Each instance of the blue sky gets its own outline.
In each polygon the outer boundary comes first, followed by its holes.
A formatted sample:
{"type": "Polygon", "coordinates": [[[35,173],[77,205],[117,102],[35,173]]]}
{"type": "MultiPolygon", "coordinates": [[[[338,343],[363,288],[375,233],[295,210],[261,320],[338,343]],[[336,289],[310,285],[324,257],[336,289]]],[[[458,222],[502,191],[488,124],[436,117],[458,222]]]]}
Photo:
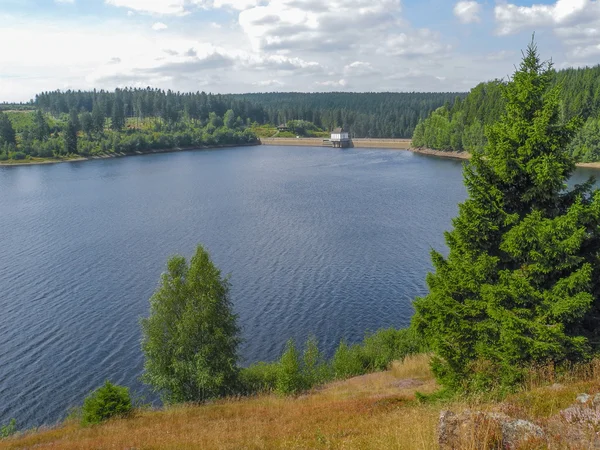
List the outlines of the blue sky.
{"type": "Polygon", "coordinates": [[[509,76],[534,31],[543,57],[553,59],[557,67],[596,65],[600,57],[600,0],[378,0],[0,0],[0,101],[28,101],[38,92],[57,89],[81,89],[149,86],[184,91],[233,92],[284,91],[467,91],[481,81],[509,76]]]}

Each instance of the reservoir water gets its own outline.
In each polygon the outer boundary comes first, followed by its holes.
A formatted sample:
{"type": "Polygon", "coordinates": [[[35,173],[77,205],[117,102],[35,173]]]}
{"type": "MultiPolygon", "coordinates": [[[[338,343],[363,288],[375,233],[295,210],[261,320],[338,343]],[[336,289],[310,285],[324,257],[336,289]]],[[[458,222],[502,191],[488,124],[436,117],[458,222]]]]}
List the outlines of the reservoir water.
{"type": "MultiPolygon", "coordinates": [[[[429,249],[444,249],[443,236],[466,193],[462,183],[461,162],[390,150],[277,147],[261,146],[152,155],[76,163],[22,167],[0,167],[0,425],[15,417],[20,428],[55,423],[106,379],[131,387],[133,394],[154,398],[138,380],[143,368],[138,319],[147,315],[151,295],[170,255],[177,253],[190,257],[198,243],[204,244],[224,274],[231,274],[231,297],[243,331],[242,364],[277,359],[289,337],[301,343],[312,333],[329,356],[341,339],[358,343],[369,330],[407,325],[413,312],[411,300],[426,293],[425,276],[430,269],[429,249]]],[[[579,170],[575,178],[582,179],[594,172],[579,170]]]]}

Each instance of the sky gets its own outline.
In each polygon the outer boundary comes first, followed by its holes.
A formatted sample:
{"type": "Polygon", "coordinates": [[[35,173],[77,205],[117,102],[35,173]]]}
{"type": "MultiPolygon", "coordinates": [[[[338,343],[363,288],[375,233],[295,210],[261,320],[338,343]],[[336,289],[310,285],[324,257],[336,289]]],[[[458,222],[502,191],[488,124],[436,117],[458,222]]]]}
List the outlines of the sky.
{"type": "Polygon", "coordinates": [[[39,92],[60,89],[110,89],[129,87],[150,87],[180,91],[224,93],[291,91],[312,92],[341,91],[467,91],[482,81],[509,77],[534,33],[543,59],[553,59],[556,68],[595,65],[600,61],[600,0],[305,0],[0,0],[0,102],[30,101],[39,92]]]}

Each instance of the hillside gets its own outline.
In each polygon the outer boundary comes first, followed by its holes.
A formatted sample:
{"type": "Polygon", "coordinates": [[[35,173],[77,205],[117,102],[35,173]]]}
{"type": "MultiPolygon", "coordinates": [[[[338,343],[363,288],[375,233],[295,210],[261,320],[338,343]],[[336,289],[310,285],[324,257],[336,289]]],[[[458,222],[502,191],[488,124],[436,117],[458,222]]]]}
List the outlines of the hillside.
{"type": "MultiPolygon", "coordinates": [[[[418,355],[393,364],[390,370],[332,383],[295,398],[286,398],[270,395],[220,401],[202,406],[179,406],[157,411],[139,410],[130,418],[111,421],[100,426],[82,427],[73,419],[55,428],[28,433],[0,441],[0,449],[40,448],[49,449],[122,448],[168,449],[175,448],[231,449],[246,448],[270,448],[421,449],[438,449],[437,425],[441,410],[462,411],[468,409],[482,411],[502,411],[514,417],[533,421],[545,427],[552,427],[551,417],[574,402],[580,392],[594,393],[600,391],[600,381],[596,375],[598,363],[579,367],[560,378],[547,367],[533,373],[524,389],[499,401],[472,398],[420,403],[418,393],[432,393],[438,388],[430,372],[427,355],[418,355]]],[[[481,442],[481,433],[471,439],[472,448],[499,448],[488,430],[483,430],[489,443],[481,442]]],[[[550,435],[550,448],[566,448],[566,439],[573,439],[568,435],[550,435]]],[[[586,448],[571,441],[569,448],[586,448]]],[[[546,444],[539,446],[522,448],[547,448],[546,444]]]]}
{"type": "MultiPolygon", "coordinates": [[[[432,112],[426,120],[420,122],[415,129],[413,137],[413,144],[418,147],[426,147],[439,150],[475,152],[481,150],[486,141],[484,133],[485,127],[497,121],[504,110],[505,102],[502,96],[502,90],[505,83],[501,79],[480,84],[471,90],[465,100],[458,99],[451,105],[447,104],[432,112]]],[[[567,69],[553,72],[551,87],[558,86],[560,90],[561,107],[560,112],[562,120],[567,121],[579,116],[585,123],[568,149],[580,162],[591,162],[600,161],[600,142],[597,137],[600,126],[600,65],[591,68],[567,69]]]]}

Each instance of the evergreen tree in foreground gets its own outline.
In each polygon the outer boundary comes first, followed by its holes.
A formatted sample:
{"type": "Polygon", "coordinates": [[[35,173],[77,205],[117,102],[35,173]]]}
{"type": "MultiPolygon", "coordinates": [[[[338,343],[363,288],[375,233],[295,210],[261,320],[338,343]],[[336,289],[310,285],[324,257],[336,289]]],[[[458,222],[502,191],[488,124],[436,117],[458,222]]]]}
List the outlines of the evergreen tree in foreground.
{"type": "Polygon", "coordinates": [[[566,190],[566,182],[574,169],[574,162],[565,150],[579,125],[578,119],[565,124],[559,118],[559,87],[548,90],[552,65],[541,61],[533,41],[528,47],[519,68],[505,88],[506,112],[486,133],[489,141],[482,155],[476,153],[465,169],[464,177],[469,197],[459,208],[459,215],[453,221],[453,230],[445,234],[449,252],[447,259],[433,250],[432,257],[435,272],[428,275],[429,295],[416,300],[413,324],[427,339],[435,353],[433,371],[443,384],[454,389],[482,389],[499,382],[507,387],[520,380],[526,367],[533,363],[576,361],[588,357],[600,343],[599,275],[600,221],[600,193],[592,188],[591,181],[570,191],[566,190]]]}
{"type": "Polygon", "coordinates": [[[150,316],[141,321],[143,338],[142,348],[146,358],[143,379],[162,395],[166,403],[197,402],[232,393],[237,379],[237,347],[240,342],[239,331],[229,298],[229,284],[212,262],[208,253],[199,245],[188,266],[184,257],[174,256],[167,262],[167,272],[162,275],[161,283],[150,300],[150,316]]]}

